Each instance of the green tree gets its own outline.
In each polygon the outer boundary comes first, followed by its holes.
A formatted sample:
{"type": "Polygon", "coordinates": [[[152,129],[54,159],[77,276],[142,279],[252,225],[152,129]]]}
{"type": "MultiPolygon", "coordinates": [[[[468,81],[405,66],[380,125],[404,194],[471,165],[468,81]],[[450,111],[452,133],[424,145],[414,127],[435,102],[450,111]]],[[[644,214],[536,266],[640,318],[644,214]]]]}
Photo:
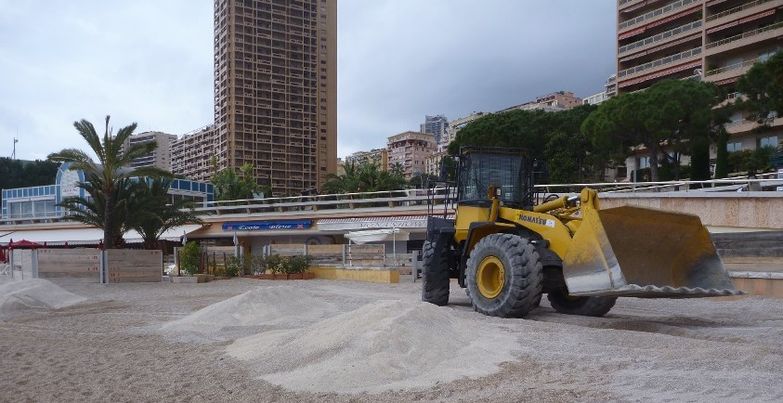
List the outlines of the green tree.
{"type": "Polygon", "coordinates": [[[180,252],[179,262],[181,268],[191,275],[198,273],[201,257],[201,251],[199,245],[194,241],[188,241],[180,252]]]}
{"type": "Polygon", "coordinates": [[[557,182],[568,182],[581,180],[600,171],[596,165],[597,155],[580,130],[581,124],[596,108],[591,105],[583,105],[569,110],[557,112],[547,112],[540,110],[516,110],[486,115],[470,123],[460,130],[448,149],[449,155],[457,155],[461,147],[468,146],[510,147],[525,149],[529,158],[546,162],[550,172],[550,180],[557,182]]]}
{"type": "MultiPolygon", "coordinates": [[[[253,176],[253,165],[246,163],[239,167],[239,174],[233,167],[228,167],[214,173],[211,181],[214,186],[215,192],[215,196],[217,200],[231,200],[250,199],[254,197],[254,193],[263,189],[257,183],[253,176]]],[[[270,193],[267,186],[263,190],[266,196],[270,193]]]]}
{"type": "MultiPolygon", "coordinates": [[[[103,192],[102,176],[87,175],[86,180],[77,185],[84,190],[88,197],[72,197],[66,198],[59,204],[68,211],[68,217],[73,220],[81,222],[101,229],[106,221],[106,198],[103,192]]],[[[130,178],[120,178],[113,188],[113,198],[117,201],[111,211],[110,221],[116,224],[110,228],[110,237],[113,241],[112,247],[118,247],[124,245],[123,234],[131,229],[128,223],[128,203],[132,197],[132,184],[130,178]]],[[[104,234],[104,244],[106,246],[104,234]]]]}
{"type": "Polygon", "coordinates": [[[783,51],[779,51],[765,62],[756,63],[747,73],[740,78],[737,84],[737,90],[745,95],[744,100],[737,103],[737,106],[750,113],[755,120],[761,123],[768,123],[773,116],[783,116],[783,51]]]}
{"type": "Polygon", "coordinates": [[[173,199],[168,193],[172,180],[168,178],[152,178],[148,180],[139,180],[132,184],[129,201],[129,210],[136,212],[128,220],[128,226],[138,232],[142,237],[145,249],[158,249],[158,238],[167,230],[181,225],[202,223],[201,219],[195,215],[191,203],[182,199],[173,199]]]}
{"type": "Polygon", "coordinates": [[[626,152],[633,146],[643,146],[649,156],[651,179],[655,181],[660,180],[659,164],[669,164],[675,177],[679,176],[680,156],[686,154],[698,153],[699,172],[703,175],[705,168],[709,170],[709,158],[704,158],[705,148],[708,153],[710,131],[714,116],[712,108],[719,100],[719,93],[713,85],[695,80],[665,80],[657,83],[642,92],[626,93],[610,99],[599,105],[597,110],[586,119],[581,128],[589,137],[595,150],[602,150],[608,147],[614,154],[621,151],[626,152]]]}
{"type": "Polygon", "coordinates": [[[370,192],[403,189],[407,184],[403,173],[401,167],[394,166],[389,170],[381,170],[378,165],[370,162],[366,162],[358,164],[350,162],[345,164],[344,168],[345,172],[341,175],[329,175],[325,183],[322,187],[322,193],[329,194],[363,192],[370,192]]]}
{"type": "Polygon", "coordinates": [[[17,160],[5,157],[0,157],[0,189],[6,189],[44,185],[50,185],[54,183],[58,167],[57,163],[50,161],[39,161],[41,160],[29,161],[17,160]]]}
{"type": "MultiPolygon", "coordinates": [[[[98,135],[92,123],[83,119],[74,123],[78,133],[87,143],[98,159],[97,163],[84,151],[77,149],[68,149],[49,155],[50,160],[58,162],[71,162],[70,169],[83,171],[90,185],[84,188],[93,200],[102,202],[102,207],[94,206],[96,213],[103,212],[102,216],[96,216],[100,221],[98,227],[104,231],[103,244],[106,249],[114,248],[117,240],[117,233],[121,233],[126,227],[124,220],[127,214],[123,212],[127,205],[123,195],[124,189],[119,185],[125,185],[125,180],[132,177],[155,176],[165,176],[171,173],[156,168],[148,167],[129,169],[130,161],[148,154],[158,145],[154,142],[130,145],[126,149],[123,145],[137,127],[136,122],[122,128],[115,135],[109,125],[110,117],[105,118],[105,130],[102,137],[98,135]]],[[[64,204],[72,213],[79,214],[76,210],[89,207],[77,199],[76,203],[64,204]]]]}

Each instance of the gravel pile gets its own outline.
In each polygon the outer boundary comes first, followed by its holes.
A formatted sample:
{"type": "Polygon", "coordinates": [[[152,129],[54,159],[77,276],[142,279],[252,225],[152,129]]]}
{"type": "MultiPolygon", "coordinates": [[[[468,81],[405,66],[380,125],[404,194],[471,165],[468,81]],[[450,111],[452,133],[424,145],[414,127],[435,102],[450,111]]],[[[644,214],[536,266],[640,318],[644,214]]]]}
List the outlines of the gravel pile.
{"type": "Polygon", "coordinates": [[[476,320],[467,320],[453,310],[419,302],[405,302],[397,300],[371,303],[353,311],[318,322],[301,329],[266,332],[238,340],[226,348],[230,355],[244,361],[266,381],[297,391],[324,392],[377,392],[386,390],[420,388],[465,377],[480,377],[497,371],[500,363],[513,359],[511,352],[517,345],[515,335],[495,325],[476,326],[476,320]]]}
{"type": "Polygon", "coordinates": [[[48,280],[31,278],[22,280],[5,280],[0,283],[0,320],[5,320],[32,310],[50,310],[63,308],[83,302],[85,298],[67,291],[48,280]]]}

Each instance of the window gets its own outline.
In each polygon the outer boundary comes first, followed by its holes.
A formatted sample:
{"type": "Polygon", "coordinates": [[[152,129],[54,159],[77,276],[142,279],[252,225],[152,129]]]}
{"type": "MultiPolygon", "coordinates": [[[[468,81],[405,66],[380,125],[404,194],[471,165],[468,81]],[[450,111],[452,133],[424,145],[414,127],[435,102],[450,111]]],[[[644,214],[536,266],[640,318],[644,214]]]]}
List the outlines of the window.
{"type": "Polygon", "coordinates": [[[730,152],[734,152],[741,151],[742,149],[742,143],[740,142],[730,142],[732,143],[727,143],[727,151],[730,152]]]}
{"type": "Polygon", "coordinates": [[[650,166],[650,160],[649,156],[645,156],[643,157],[639,157],[638,162],[638,169],[649,168],[650,166]]]}
{"type": "Polygon", "coordinates": [[[763,148],[764,147],[770,147],[777,148],[778,146],[778,137],[776,136],[770,136],[768,137],[764,137],[759,140],[759,147],[763,148]]]}

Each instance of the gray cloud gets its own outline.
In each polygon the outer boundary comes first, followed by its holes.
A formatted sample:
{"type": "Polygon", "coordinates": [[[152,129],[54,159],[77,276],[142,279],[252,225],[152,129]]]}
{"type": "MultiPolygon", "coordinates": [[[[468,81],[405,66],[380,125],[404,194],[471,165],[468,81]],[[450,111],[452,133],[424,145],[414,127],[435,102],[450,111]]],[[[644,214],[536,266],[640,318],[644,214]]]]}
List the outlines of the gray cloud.
{"type": "MultiPolygon", "coordinates": [[[[425,114],[444,113],[451,119],[476,111],[493,111],[552,91],[571,90],[582,96],[598,92],[614,65],[615,0],[558,0],[543,2],[515,0],[339,0],[338,31],[338,154],[385,145],[386,136],[418,127],[425,114]]],[[[115,127],[138,121],[140,130],[158,130],[180,134],[212,121],[212,2],[185,0],[114,2],[91,0],[51,0],[44,3],[0,0],[0,132],[0,155],[10,155],[11,139],[19,131],[18,157],[27,159],[41,158],[64,147],[83,146],[72,127],[72,122],[83,117],[98,123],[104,114],[111,113],[115,127]]]]}

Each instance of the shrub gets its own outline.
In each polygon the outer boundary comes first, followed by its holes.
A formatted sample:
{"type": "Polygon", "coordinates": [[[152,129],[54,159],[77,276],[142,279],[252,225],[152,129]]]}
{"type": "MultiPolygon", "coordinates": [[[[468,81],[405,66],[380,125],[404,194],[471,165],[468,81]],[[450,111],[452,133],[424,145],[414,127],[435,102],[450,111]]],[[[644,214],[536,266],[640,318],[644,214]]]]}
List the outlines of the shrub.
{"type": "Polygon", "coordinates": [[[292,274],[293,273],[303,273],[307,271],[309,267],[310,262],[312,260],[310,256],[304,255],[306,256],[294,256],[289,258],[286,273],[292,274]]]}
{"type": "Polygon", "coordinates": [[[201,253],[199,246],[195,241],[190,241],[180,250],[180,267],[184,270],[189,274],[192,275],[198,272],[200,263],[201,253]]]}
{"type": "Polygon", "coordinates": [[[242,259],[232,256],[226,259],[224,274],[229,277],[233,277],[237,276],[242,268],[242,259]]]}
{"type": "Polygon", "coordinates": [[[264,271],[274,273],[280,273],[289,274],[306,272],[312,259],[310,256],[287,256],[271,255],[264,258],[264,271]]]}

